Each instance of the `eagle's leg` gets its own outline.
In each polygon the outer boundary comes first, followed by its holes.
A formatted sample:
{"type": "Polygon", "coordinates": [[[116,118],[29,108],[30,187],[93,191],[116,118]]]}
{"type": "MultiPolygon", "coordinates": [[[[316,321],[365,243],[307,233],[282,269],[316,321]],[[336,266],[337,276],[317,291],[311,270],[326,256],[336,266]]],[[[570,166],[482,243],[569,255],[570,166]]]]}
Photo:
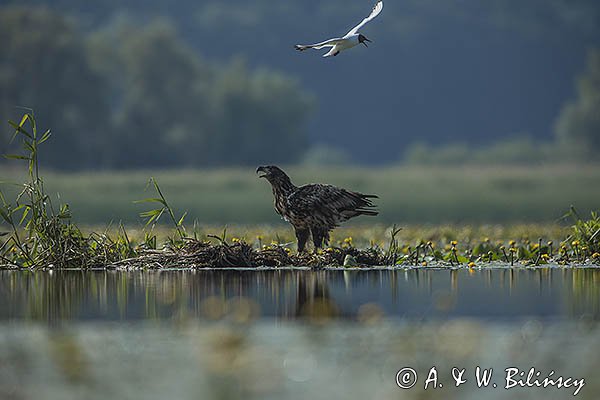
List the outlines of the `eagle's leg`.
{"type": "Polygon", "coordinates": [[[310,232],[308,228],[295,228],[295,232],[298,243],[298,253],[304,252],[305,246],[309,236],[309,232],[310,232]]]}
{"type": "Polygon", "coordinates": [[[311,231],[314,245],[315,249],[319,249],[319,248],[323,247],[324,244],[328,244],[329,240],[329,236],[327,230],[320,228],[312,228],[311,231]]]}

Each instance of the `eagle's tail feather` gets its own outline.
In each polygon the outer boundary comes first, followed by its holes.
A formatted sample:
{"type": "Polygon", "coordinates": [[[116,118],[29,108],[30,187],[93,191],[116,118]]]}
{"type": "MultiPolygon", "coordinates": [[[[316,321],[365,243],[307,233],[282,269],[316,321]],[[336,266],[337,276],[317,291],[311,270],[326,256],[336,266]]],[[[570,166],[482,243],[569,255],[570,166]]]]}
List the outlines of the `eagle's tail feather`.
{"type": "Polygon", "coordinates": [[[360,214],[358,215],[376,216],[380,213],[379,212],[375,210],[361,209],[357,209],[356,211],[360,214]]]}
{"type": "Polygon", "coordinates": [[[356,215],[378,216],[379,212],[375,209],[377,205],[374,205],[370,199],[377,198],[379,197],[376,195],[357,193],[361,201],[360,206],[355,209],[356,215]]]}

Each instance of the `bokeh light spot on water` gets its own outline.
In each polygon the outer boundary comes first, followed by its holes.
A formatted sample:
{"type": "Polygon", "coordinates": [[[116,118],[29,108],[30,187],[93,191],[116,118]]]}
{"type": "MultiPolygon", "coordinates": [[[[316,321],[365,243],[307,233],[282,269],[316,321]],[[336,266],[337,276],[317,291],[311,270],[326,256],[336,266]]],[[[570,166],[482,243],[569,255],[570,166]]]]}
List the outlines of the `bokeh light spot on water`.
{"type": "Polygon", "coordinates": [[[360,306],[357,312],[357,318],[358,322],[368,325],[374,325],[382,321],[385,314],[381,307],[375,303],[367,303],[360,306]]]}
{"type": "Polygon", "coordinates": [[[238,323],[248,323],[260,316],[260,306],[257,302],[250,298],[238,296],[232,298],[227,301],[226,306],[227,313],[231,318],[234,321],[238,323]]]}
{"type": "Polygon", "coordinates": [[[217,320],[223,318],[226,312],[226,302],[221,298],[214,296],[210,296],[202,300],[200,304],[200,315],[208,319],[213,320],[217,320]]]}

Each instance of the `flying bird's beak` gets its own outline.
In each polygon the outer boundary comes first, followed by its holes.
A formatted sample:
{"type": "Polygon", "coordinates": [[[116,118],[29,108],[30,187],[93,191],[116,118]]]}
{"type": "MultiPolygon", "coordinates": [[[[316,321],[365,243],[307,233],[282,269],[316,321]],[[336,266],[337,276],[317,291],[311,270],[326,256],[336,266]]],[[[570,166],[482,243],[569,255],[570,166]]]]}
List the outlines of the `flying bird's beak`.
{"type": "Polygon", "coordinates": [[[262,172],[264,174],[259,175],[259,178],[263,178],[267,176],[266,171],[264,167],[263,166],[259,166],[256,170],[257,175],[258,174],[262,172]]]}

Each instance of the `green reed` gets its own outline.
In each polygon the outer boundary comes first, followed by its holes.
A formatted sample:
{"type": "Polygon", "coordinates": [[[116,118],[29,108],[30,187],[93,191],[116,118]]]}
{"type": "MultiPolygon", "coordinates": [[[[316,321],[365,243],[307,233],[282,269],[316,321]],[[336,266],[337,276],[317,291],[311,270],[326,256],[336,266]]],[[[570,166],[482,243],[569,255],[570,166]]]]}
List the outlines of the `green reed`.
{"type": "Polygon", "coordinates": [[[25,161],[28,165],[27,180],[22,184],[12,183],[20,189],[14,201],[8,201],[0,190],[0,216],[10,230],[2,233],[3,241],[0,247],[0,259],[5,266],[32,268],[65,268],[69,267],[84,268],[102,266],[133,254],[132,247],[123,228],[115,238],[111,238],[105,233],[86,235],[72,222],[70,209],[67,203],[55,206],[53,200],[45,191],[43,178],[40,174],[39,149],[52,135],[49,129],[40,135],[33,112],[31,110],[24,115],[19,123],[11,121],[9,123],[15,130],[12,140],[20,138],[22,142],[22,153],[5,155],[8,159],[25,161]]]}

